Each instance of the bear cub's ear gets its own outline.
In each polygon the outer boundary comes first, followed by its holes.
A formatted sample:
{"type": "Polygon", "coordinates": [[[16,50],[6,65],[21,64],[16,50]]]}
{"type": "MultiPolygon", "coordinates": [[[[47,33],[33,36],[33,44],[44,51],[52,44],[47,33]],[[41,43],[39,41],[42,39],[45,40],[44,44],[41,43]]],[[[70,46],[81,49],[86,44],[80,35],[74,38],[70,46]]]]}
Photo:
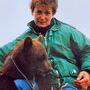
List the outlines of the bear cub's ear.
{"type": "Polygon", "coordinates": [[[32,38],[28,36],[28,37],[25,38],[24,43],[24,48],[23,46],[24,50],[25,51],[29,50],[29,49],[32,45],[32,38]]]}
{"type": "Polygon", "coordinates": [[[36,39],[40,42],[42,42],[44,38],[44,36],[40,34],[36,39]]]}

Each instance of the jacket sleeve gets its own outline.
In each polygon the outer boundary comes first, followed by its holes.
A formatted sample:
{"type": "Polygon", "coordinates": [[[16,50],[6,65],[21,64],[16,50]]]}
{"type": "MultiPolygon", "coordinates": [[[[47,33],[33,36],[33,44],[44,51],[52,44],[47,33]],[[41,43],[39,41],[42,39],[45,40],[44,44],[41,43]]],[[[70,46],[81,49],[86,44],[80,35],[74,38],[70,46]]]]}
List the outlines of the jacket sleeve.
{"type": "Polygon", "coordinates": [[[23,34],[19,36],[14,40],[13,41],[8,43],[5,45],[1,47],[0,48],[0,69],[2,67],[4,60],[4,55],[12,50],[13,50],[13,49],[17,43],[19,41],[25,38],[25,37],[30,35],[30,29],[29,29],[27,30],[23,33],[23,34]]]}
{"type": "MultiPolygon", "coordinates": [[[[82,70],[86,70],[87,72],[87,69],[90,73],[90,43],[89,45],[85,45],[85,46],[82,51],[81,56],[81,61],[82,63],[81,68],[82,70]]],[[[88,44],[90,41],[90,40],[88,40],[88,44]]]]}
{"type": "Polygon", "coordinates": [[[70,40],[71,44],[72,50],[76,58],[77,62],[81,69],[82,70],[90,70],[90,39],[86,38],[83,34],[75,29],[73,29],[70,40]]]}

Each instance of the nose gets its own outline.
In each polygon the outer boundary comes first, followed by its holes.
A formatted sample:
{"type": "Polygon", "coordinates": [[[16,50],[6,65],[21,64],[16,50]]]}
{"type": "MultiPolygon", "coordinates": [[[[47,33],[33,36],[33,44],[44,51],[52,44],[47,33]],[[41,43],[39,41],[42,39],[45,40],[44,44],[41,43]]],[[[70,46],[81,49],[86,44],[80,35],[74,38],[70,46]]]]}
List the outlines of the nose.
{"type": "Polygon", "coordinates": [[[45,69],[51,71],[52,69],[52,67],[49,61],[48,61],[44,63],[45,67],[45,69]]]}
{"type": "Polygon", "coordinates": [[[41,15],[41,19],[45,19],[46,17],[46,16],[43,12],[41,15]]]}

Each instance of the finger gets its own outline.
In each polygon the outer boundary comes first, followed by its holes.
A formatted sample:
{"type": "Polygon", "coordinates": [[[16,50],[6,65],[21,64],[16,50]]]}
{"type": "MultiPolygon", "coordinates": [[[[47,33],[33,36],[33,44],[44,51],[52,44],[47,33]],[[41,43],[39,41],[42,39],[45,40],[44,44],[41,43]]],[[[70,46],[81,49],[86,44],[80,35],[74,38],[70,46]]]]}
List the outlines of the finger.
{"type": "Polygon", "coordinates": [[[83,83],[75,82],[75,85],[81,87],[81,88],[86,90],[87,86],[88,87],[87,83],[83,83]]]}
{"type": "Polygon", "coordinates": [[[79,83],[87,83],[88,81],[88,79],[86,78],[84,78],[80,80],[79,83]]]}
{"type": "Polygon", "coordinates": [[[75,85],[80,85],[80,83],[79,82],[75,82],[75,85]]]}
{"type": "Polygon", "coordinates": [[[83,74],[82,72],[78,75],[77,80],[81,80],[84,76],[84,72],[83,74]]]}
{"type": "Polygon", "coordinates": [[[88,79],[86,78],[84,78],[80,80],[75,80],[74,83],[77,84],[88,83],[88,79]]]}
{"type": "Polygon", "coordinates": [[[87,86],[88,87],[86,83],[82,83],[81,85],[80,83],[81,88],[86,90],[87,86]]]}

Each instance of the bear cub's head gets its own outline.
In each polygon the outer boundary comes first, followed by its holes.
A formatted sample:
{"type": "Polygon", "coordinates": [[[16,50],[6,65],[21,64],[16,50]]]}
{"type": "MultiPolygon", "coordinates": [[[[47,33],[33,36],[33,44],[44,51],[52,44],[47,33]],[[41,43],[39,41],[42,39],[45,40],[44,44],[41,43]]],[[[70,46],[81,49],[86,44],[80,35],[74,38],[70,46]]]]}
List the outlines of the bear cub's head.
{"type": "Polygon", "coordinates": [[[18,77],[20,74],[20,72],[18,70],[18,69],[26,75],[29,80],[31,76],[38,75],[42,75],[50,70],[51,70],[51,66],[48,59],[47,53],[44,47],[41,43],[43,37],[41,34],[38,38],[34,39],[30,38],[32,37],[27,37],[23,40],[19,42],[13,50],[6,58],[5,62],[3,66],[2,72],[7,75],[9,75],[13,77],[16,76],[18,79],[18,77]],[[19,75],[17,74],[19,73],[19,75]]]}

